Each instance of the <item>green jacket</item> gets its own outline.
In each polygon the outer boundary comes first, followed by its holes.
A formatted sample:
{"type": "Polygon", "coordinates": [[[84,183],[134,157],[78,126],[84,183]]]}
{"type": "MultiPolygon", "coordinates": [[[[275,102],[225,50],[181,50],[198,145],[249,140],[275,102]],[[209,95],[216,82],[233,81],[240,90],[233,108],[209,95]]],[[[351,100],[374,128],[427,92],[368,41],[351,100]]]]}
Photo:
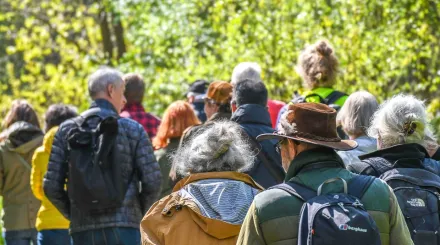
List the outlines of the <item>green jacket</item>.
{"type": "Polygon", "coordinates": [[[7,139],[0,144],[0,194],[3,198],[3,217],[2,215],[3,226],[5,231],[24,230],[34,229],[40,205],[40,201],[34,196],[30,186],[31,166],[33,154],[36,148],[41,146],[44,136],[41,130],[30,124],[25,122],[16,122],[7,129],[7,139]]]}
{"type": "MultiPolygon", "coordinates": [[[[272,189],[263,192],[257,195],[250,208],[241,230],[237,244],[246,244],[259,245],[266,244],[279,245],[296,244],[297,240],[299,221],[299,215],[303,202],[299,199],[282,190],[272,189]]],[[[376,179],[365,193],[361,201],[375,221],[379,229],[382,243],[382,245],[408,245],[413,244],[403,216],[399,207],[395,196],[392,191],[385,183],[378,179],[376,179]]],[[[328,179],[336,177],[340,177],[348,181],[356,175],[350,172],[344,168],[344,164],[335,151],[327,148],[318,148],[300,153],[292,162],[286,175],[286,180],[297,182],[316,190],[321,183],[328,179]],[[301,171],[299,170],[305,166],[324,161],[334,161],[339,163],[341,167],[309,169],[301,171]]],[[[342,189],[342,184],[338,182],[334,182],[323,186],[323,193],[338,192],[342,189]]]]}

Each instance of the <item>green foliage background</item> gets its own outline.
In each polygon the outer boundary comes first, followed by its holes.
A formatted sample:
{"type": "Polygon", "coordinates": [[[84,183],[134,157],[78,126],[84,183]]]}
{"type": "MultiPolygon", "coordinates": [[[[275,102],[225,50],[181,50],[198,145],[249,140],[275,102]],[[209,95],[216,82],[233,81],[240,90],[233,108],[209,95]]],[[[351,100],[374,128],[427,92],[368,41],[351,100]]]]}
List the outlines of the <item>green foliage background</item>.
{"type": "MultiPolygon", "coordinates": [[[[440,99],[440,33],[437,29],[440,24],[440,2],[433,0],[372,0],[368,1],[354,0],[252,0],[237,1],[233,0],[148,0],[93,1],[89,0],[0,0],[0,112],[5,113],[13,99],[25,98],[32,102],[39,113],[43,113],[49,104],[60,102],[73,104],[84,110],[88,105],[86,82],[87,76],[101,65],[115,66],[124,72],[140,72],[147,82],[147,94],[144,104],[148,110],[160,115],[169,103],[182,97],[188,83],[200,78],[211,80],[229,80],[232,69],[240,61],[256,61],[262,66],[264,79],[274,99],[289,100],[293,91],[301,88],[301,81],[294,69],[299,52],[306,46],[322,38],[329,40],[334,46],[342,68],[337,88],[348,93],[361,89],[367,90],[376,95],[381,101],[399,92],[412,93],[428,102],[431,117],[439,117],[440,99]]],[[[439,129],[440,120],[436,119],[435,129],[439,129]]]]}

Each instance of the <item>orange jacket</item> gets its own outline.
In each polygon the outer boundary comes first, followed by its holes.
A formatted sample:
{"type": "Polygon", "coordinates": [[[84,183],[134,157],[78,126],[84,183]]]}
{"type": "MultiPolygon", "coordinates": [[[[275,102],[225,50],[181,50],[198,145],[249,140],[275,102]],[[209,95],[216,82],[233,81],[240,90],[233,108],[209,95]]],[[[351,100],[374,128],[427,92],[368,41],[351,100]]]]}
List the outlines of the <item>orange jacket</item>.
{"type": "Polygon", "coordinates": [[[152,206],[143,219],[140,226],[143,245],[151,245],[180,244],[178,245],[195,244],[213,245],[222,244],[235,244],[242,225],[235,225],[219,220],[206,217],[202,215],[200,210],[194,200],[188,197],[182,197],[178,191],[190,183],[205,179],[228,179],[241,181],[256,189],[263,189],[247,175],[235,172],[210,172],[206,173],[193,174],[179,181],[173,189],[173,193],[161,199],[152,206]]]}

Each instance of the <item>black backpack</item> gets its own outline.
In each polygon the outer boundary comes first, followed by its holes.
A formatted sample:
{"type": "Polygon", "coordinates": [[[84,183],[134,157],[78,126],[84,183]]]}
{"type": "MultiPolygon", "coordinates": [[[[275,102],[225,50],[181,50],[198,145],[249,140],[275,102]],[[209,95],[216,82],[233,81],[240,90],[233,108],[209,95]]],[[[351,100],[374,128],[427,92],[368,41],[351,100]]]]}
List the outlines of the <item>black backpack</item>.
{"type": "Polygon", "coordinates": [[[94,108],[85,112],[73,120],[76,125],[67,133],[69,170],[68,181],[68,193],[70,202],[84,212],[93,212],[122,206],[128,186],[128,182],[122,177],[122,171],[118,153],[115,142],[118,134],[118,116],[100,117],[100,108],[94,108]],[[100,122],[96,128],[90,128],[87,123],[90,118],[99,117],[100,122]]]}
{"type": "Polygon", "coordinates": [[[342,245],[346,244],[367,245],[381,245],[380,234],[375,222],[363,205],[360,200],[375,178],[371,176],[365,176],[359,175],[350,180],[348,186],[344,179],[340,178],[333,178],[326,181],[319,186],[317,193],[313,190],[298,183],[288,182],[269,188],[272,189],[280,189],[285,191],[292,195],[297,197],[304,201],[300,214],[298,237],[298,245],[342,245]],[[338,180],[342,181],[344,185],[344,193],[334,193],[321,195],[322,187],[326,184],[338,180]]]}
{"type": "MultiPolygon", "coordinates": [[[[440,186],[440,178],[437,174],[422,168],[393,168],[383,173],[380,178],[387,182],[394,192],[396,196],[400,207],[404,216],[412,238],[415,245],[435,245],[440,244],[440,220],[439,216],[440,186]]],[[[420,159],[402,159],[398,161],[420,161],[420,159]]]]}

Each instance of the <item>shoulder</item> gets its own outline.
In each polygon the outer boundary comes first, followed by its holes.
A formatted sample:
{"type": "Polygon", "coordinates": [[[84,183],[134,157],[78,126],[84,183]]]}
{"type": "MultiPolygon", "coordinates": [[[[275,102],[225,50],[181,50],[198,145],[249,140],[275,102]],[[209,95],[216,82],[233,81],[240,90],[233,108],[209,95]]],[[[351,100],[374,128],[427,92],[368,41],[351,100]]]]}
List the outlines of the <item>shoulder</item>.
{"type": "Polygon", "coordinates": [[[280,217],[295,216],[299,215],[303,202],[299,198],[292,196],[285,191],[278,189],[270,189],[260,193],[256,196],[254,200],[256,212],[260,221],[263,222],[280,217]]]}
{"type": "Polygon", "coordinates": [[[440,162],[434,159],[430,158],[425,158],[423,162],[424,165],[427,170],[433,172],[435,174],[440,175],[440,162]]]}
{"type": "Polygon", "coordinates": [[[390,190],[388,186],[383,180],[376,178],[365,193],[363,197],[362,196],[362,201],[363,203],[369,211],[375,211],[384,212],[388,213],[390,210],[390,199],[391,195],[390,190]]]}
{"type": "Polygon", "coordinates": [[[118,121],[119,126],[123,128],[127,134],[131,135],[136,134],[134,135],[140,136],[139,134],[143,132],[144,132],[144,130],[143,126],[134,120],[130,118],[120,118],[118,121]]]}

